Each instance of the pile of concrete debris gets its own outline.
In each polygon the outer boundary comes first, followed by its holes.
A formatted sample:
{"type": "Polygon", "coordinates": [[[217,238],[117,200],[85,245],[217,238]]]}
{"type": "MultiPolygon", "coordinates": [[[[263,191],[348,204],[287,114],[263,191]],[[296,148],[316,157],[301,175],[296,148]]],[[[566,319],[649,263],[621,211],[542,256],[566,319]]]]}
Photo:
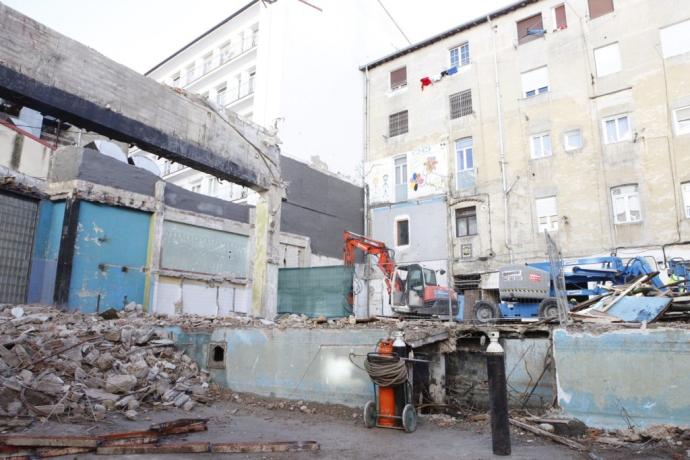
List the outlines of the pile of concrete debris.
{"type": "Polygon", "coordinates": [[[622,322],[637,323],[650,323],[658,321],[690,321],[690,296],[686,294],[685,280],[677,281],[662,287],[654,286],[653,279],[659,274],[655,272],[638,277],[629,284],[609,287],[609,292],[602,295],[595,296],[577,305],[570,310],[570,315],[575,321],[601,323],[618,323],[622,322]]]}
{"type": "Polygon", "coordinates": [[[208,373],[200,369],[190,357],[175,349],[173,341],[164,337],[164,333],[135,304],[130,304],[125,312],[107,311],[102,316],[77,313],[65,313],[55,308],[44,306],[0,306],[0,416],[30,415],[44,417],[58,416],[87,417],[96,420],[104,418],[107,411],[120,410],[129,418],[134,419],[140,406],[173,406],[191,410],[197,402],[206,403],[212,398],[208,373]]]}

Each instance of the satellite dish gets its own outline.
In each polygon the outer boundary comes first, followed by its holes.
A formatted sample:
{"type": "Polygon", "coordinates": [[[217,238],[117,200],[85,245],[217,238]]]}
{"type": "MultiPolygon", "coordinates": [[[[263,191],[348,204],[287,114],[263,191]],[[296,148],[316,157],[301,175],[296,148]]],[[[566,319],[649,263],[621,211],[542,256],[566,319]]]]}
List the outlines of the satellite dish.
{"type": "Polygon", "coordinates": [[[161,176],[161,172],[159,166],[154,160],[147,156],[143,155],[133,155],[131,158],[134,163],[134,165],[145,170],[150,172],[155,175],[159,177],[161,176]]]}
{"type": "Polygon", "coordinates": [[[84,148],[89,148],[94,149],[98,151],[106,156],[113,158],[124,163],[128,163],[127,156],[122,149],[115,144],[109,141],[98,139],[86,144],[84,148]]]}

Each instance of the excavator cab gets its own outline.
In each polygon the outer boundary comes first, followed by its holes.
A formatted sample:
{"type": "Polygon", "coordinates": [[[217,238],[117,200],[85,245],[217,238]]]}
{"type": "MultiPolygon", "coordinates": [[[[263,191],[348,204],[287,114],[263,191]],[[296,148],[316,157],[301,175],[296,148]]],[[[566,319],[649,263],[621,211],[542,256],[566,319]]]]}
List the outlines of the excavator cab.
{"type": "Polygon", "coordinates": [[[449,290],[438,285],[435,271],[424,267],[418,264],[396,266],[392,292],[392,307],[395,312],[402,313],[428,315],[448,315],[449,309],[449,303],[448,296],[451,296],[450,302],[454,316],[457,312],[457,297],[454,292],[449,294],[449,290]]]}

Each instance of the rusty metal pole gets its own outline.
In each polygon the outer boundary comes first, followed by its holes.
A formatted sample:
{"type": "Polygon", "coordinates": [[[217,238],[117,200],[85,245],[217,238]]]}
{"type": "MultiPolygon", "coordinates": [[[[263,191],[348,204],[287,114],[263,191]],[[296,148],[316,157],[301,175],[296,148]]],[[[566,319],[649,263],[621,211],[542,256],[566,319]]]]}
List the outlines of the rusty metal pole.
{"type": "Polygon", "coordinates": [[[489,393],[489,403],[493,453],[496,455],[502,455],[506,456],[511,454],[511,448],[509,424],[507,389],[507,381],[505,369],[505,354],[504,350],[498,341],[499,336],[499,332],[489,332],[490,343],[486,350],[489,393]]]}

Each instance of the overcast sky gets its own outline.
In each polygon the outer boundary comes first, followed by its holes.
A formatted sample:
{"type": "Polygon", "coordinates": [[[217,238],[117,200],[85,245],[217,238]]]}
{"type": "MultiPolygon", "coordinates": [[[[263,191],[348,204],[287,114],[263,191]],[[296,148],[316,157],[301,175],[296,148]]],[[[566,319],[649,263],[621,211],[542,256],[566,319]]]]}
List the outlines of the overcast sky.
{"type": "MultiPolygon", "coordinates": [[[[95,49],[109,57],[140,72],[144,72],[246,4],[249,0],[19,0],[0,0],[10,6],[58,31],[95,49]]],[[[381,0],[411,41],[415,42],[513,2],[515,0],[381,0]]],[[[349,1],[345,0],[321,0],[326,1],[349,1]]]]}

